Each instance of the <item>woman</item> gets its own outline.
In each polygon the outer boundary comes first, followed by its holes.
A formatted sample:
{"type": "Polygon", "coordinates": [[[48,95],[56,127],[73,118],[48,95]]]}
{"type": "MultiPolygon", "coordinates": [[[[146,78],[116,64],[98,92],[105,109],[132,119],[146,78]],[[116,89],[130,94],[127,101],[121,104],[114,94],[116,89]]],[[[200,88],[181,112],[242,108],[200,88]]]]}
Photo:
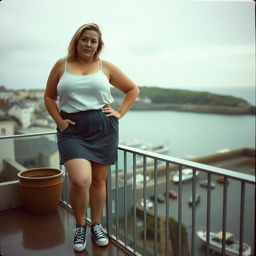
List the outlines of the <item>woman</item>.
{"type": "Polygon", "coordinates": [[[58,144],[61,160],[61,164],[64,164],[71,182],[69,193],[69,197],[76,223],[75,234],[73,244],[74,250],[79,251],[83,251],[86,246],[86,227],[84,218],[88,204],[90,204],[92,220],[91,231],[94,240],[98,246],[104,246],[108,244],[108,237],[102,229],[100,222],[106,198],[106,187],[105,183],[107,175],[108,165],[114,164],[117,156],[118,136],[118,120],[126,114],[134,102],[139,92],[137,86],[118,68],[109,62],[100,60],[99,56],[103,48],[103,44],[101,32],[99,28],[96,24],[91,23],[81,26],[75,33],[69,45],[67,58],[58,60],[52,69],[48,79],[44,97],[46,109],[55,121],[57,126],[57,132],[58,144]],[[110,105],[113,101],[110,91],[110,84],[123,92],[125,95],[124,99],[118,110],[114,110],[110,105]],[[55,103],[59,96],[59,106],[55,103]]]}

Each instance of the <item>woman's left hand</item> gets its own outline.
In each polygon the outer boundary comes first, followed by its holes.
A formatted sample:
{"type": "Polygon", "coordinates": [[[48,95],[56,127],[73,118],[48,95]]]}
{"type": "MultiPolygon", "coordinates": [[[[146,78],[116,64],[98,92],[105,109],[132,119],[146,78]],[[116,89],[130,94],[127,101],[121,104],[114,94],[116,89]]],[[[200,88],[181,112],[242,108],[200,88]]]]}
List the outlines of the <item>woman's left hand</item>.
{"type": "Polygon", "coordinates": [[[108,117],[113,116],[117,118],[118,119],[120,119],[122,116],[119,112],[113,109],[110,105],[106,104],[105,104],[101,110],[103,111],[101,112],[107,113],[109,113],[105,115],[108,117]]]}

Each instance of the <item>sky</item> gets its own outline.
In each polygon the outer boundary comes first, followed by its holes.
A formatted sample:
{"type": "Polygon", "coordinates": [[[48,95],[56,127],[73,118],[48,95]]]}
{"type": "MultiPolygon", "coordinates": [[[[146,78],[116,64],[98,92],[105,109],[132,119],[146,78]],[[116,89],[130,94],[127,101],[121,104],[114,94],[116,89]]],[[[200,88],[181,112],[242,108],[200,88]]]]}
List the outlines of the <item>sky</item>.
{"type": "Polygon", "coordinates": [[[44,89],[50,71],[55,62],[66,55],[68,45],[74,33],[81,25],[91,22],[97,23],[101,28],[105,45],[101,58],[109,61],[116,65],[122,70],[139,86],[150,86],[207,91],[220,91],[224,88],[255,88],[255,2],[251,0],[215,0],[211,1],[205,0],[198,1],[186,0],[173,1],[169,0],[99,0],[95,1],[79,0],[72,1],[68,0],[1,0],[0,5],[0,85],[13,89],[44,89]]]}

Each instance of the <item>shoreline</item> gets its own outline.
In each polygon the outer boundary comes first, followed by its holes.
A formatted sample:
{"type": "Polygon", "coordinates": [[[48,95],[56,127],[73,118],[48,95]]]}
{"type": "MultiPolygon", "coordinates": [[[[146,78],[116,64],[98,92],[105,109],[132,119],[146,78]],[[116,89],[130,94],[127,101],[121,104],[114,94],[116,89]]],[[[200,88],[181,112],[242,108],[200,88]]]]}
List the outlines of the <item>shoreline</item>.
{"type": "Polygon", "coordinates": [[[207,105],[185,104],[153,104],[139,103],[135,103],[133,107],[132,108],[133,111],[140,110],[146,111],[149,110],[170,110],[188,112],[209,113],[221,114],[236,115],[255,115],[256,113],[256,107],[248,105],[248,106],[229,107],[225,106],[213,106],[207,105]]]}

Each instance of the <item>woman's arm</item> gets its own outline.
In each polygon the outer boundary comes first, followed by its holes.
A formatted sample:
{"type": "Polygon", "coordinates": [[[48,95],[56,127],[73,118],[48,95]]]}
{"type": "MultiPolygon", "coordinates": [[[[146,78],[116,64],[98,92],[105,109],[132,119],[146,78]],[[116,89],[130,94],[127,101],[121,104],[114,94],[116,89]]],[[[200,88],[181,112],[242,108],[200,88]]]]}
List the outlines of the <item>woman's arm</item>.
{"type": "Polygon", "coordinates": [[[62,60],[57,61],[53,68],[52,69],[48,78],[48,79],[45,91],[44,98],[45,106],[47,110],[56,123],[60,130],[63,131],[69,124],[73,124],[75,123],[70,120],[63,120],[60,114],[58,107],[56,103],[57,97],[57,85],[61,76],[61,75],[64,71],[64,59],[60,59],[62,60]]]}
{"type": "Polygon", "coordinates": [[[131,108],[137,97],[139,93],[139,90],[135,83],[131,80],[117,67],[109,62],[104,61],[103,64],[104,64],[104,68],[109,76],[109,80],[112,85],[124,93],[126,94],[122,103],[117,111],[113,110],[109,105],[104,106],[103,111],[104,112],[108,112],[110,113],[106,116],[114,116],[118,118],[120,118],[125,115],[130,108],[131,108]]]}

